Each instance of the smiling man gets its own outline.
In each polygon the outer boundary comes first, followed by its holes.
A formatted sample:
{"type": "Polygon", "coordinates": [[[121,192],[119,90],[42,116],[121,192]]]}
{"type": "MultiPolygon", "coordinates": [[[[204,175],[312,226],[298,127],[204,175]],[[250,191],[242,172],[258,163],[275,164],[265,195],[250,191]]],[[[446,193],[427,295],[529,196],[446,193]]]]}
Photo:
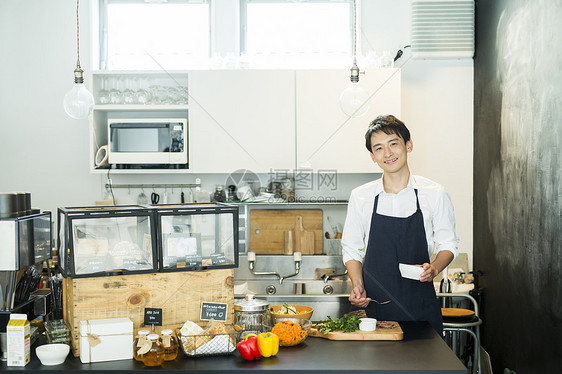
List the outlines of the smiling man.
{"type": "Polygon", "coordinates": [[[411,174],[407,160],[408,153],[412,152],[413,146],[409,131],[402,121],[391,115],[377,117],[370,125],[365,136],[367,148],[373,161],[383,170],[382,178],[358,187],[352,191],[349,201],[347,215],[342,239],[343,259],[353,286],[349,299],[354,308],[364,308],[368,316],[380,320],[403,321],[428,321],[440,335],[443,329],[440,304],[436,297],[432,281],[458,254],[458,239],[455,233],[455,222],[452,202],[442,186],[428,179],[411,174]],[[403,278],[399,270],[399,263],[419,266],[424,269],[418,280],[403,278]],[[430,264],[430,256],[436,252],[436,259],[430,264]]]}

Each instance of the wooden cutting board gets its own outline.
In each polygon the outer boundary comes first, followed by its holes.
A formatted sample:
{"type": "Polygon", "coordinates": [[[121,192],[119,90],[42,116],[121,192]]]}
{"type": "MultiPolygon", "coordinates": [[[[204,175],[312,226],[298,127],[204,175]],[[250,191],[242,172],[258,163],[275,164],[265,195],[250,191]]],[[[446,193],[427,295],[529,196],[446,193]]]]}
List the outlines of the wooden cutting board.
{"type": "Polygon", "coordinates": [[[374,331],[366,332],[358,330],[350,333],[345,333],[341,331],[335,331],[325,334],[321,333],[314,325],[309,332],[309,337],[319,337],[331,340],[389,340],[394,341],[399,340],[403,340],[404,334],[399,324],[395,322],[396,327],[390,328],[378,328],[374,331]]]}
{"type": "MultiPolygon", "coordinates": [[[[293,241],[297,240],[297,235],[301,235],[304,241],[310,243],[313,236],[313,248],[311,253],[302,253],[305,254],[321,254],[323,247],[323,215],[321,209],[252,209],[250,212],[250,240],[249,249],[257,254],[284,254],[287,232],[292,232],[291,236],[293,241]],[[298,216],[302,217],[302,228],[304,230],[299,233],[295,232],[298,216]],[[312,234],[304,234],[309,231],[312,234]]],[[[308,252],[311,245],[304,245],[304,249],[308,252]]],[[[297,251],[297,244],[293,243],[293,251],[297,251]]]]}

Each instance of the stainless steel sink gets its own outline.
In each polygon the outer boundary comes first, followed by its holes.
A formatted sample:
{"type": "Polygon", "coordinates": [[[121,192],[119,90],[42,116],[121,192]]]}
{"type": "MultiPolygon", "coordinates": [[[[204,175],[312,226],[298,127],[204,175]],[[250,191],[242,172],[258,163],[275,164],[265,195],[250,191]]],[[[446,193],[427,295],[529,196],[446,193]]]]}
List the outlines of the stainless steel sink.
{"type": "Polygon", "coordinates": [[[308,305],[315,309],[311,320],[316,321],[325,320],[329,315],[333,318],[339,317],[348,312],[350,305],[348,299],[352,286],[350,280],[331,280],[327,282],[320,280],[302,279],[286,280],[281,284],[275,278],[271,279],[249,280],[237,279],[235,283],[235,298],[243,298],[245,294],[250,293],[255,294],[256,298],[266,300],[272,305],[277,305],[285,303],[291,304],[308,305]]]}

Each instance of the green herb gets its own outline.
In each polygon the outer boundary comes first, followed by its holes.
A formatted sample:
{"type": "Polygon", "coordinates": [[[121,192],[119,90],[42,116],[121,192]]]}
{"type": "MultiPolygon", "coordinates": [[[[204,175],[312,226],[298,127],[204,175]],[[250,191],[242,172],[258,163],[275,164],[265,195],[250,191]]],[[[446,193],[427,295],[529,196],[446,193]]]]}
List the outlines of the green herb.
{"type": "Polygon", "coordinates": [[[296,310],[286,303],[284,303],[283,306],[284,308],[285,306],[286,310],[285,314],[290,314],[291,311],[294,314],[298,314],[296,310]]]}
{"type": "Polygon", "coordinates": [[[343,317],[333,320],[329,315],[327,320],[321,321],[319,331],[325,334],[332,331],[353,332],[359,329],[359,320],[357,316],[353,315],[352,316],[344,315],[343,317]]]}

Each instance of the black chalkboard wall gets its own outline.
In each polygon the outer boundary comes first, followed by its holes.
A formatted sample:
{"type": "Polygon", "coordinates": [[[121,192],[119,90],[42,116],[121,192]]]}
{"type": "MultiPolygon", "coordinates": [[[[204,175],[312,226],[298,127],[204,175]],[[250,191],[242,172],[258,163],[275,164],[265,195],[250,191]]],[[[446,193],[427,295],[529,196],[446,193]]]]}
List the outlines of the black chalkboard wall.
{"type": "Polygon", "coordinates": [[[561,173],[562,121],[562,0],[476,0],[476,51],[474,63],[475,90],[474,185],[474,268],[483,272],[479,282],[483,289],[482,314],[484,321],[482,328],[482,345],[490,354],[494,373],[503,373],[506,367],[519,373],[562,373],[562,252],[560,246],[562,234],[561,211],[562,187],[561,173]]]}

